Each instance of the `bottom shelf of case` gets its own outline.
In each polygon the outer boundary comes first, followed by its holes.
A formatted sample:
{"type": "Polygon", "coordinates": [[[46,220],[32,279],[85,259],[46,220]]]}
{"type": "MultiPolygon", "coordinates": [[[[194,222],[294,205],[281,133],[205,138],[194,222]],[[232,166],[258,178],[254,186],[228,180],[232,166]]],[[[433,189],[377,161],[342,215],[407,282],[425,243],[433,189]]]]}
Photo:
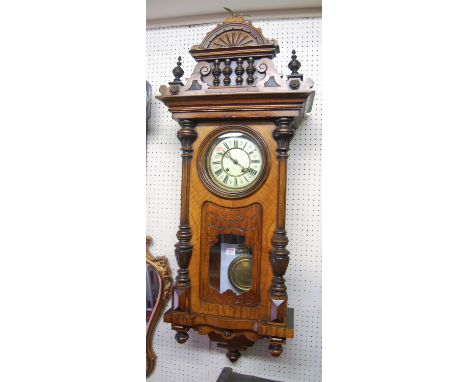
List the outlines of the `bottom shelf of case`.
{"type": "Polygon", "coordinates": [[[176,331],[175,338],[181,344],[186,342],[189,339],[188,330],[193,329],[202,335],[208,335],[211,341],[217,342],[217,346],[228,349],[226,356],[233,362],[237,360],[240,356],[240,351],[244,351],[258,340],[263,338],[267,338],[270,344],[268,350],[273,357],[277,357],[281,355],[286,339],[294,337],[294,308],[287,308],[287,323],[277,323],[259,320],[253,320],[209,315],[197,313],[188,313],[179,311],[175,311],[171,308],[164,315],[164,322],[171,323],[172,329],[176,331]]]}

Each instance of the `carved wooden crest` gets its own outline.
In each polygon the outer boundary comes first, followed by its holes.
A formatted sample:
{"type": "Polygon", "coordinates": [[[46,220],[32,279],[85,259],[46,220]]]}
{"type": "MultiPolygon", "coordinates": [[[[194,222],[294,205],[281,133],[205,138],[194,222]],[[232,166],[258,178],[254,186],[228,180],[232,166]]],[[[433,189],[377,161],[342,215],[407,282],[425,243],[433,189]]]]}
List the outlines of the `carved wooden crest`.
{"type": "Polygon", "coordinates": [[[191,50],[210,49],[217,49],[227,47],[234,47],[269,45],[278,46],[277,42],[273,39],[268,39],[262,34],[262,30],[259,28],[255,28],[250,21],[247,21],[241,16],[224,19],[223,24],[218,24],[212,31],[208,32],[201,44],[193,46],[191,50]]]}
{"type": "Polygon", "coordinates": [[[238,16],[225,19],[223,23],[219,24],[205,36],[204,40],[198,45],[193,46],[189,53],[198,61],[203,60],[229,57],[232,58],[245,56],[273,58],[279,51],[279,47],[277,41],[273,39],[269,39],[264,36],[260,28],[254,27],[250,21],[246,21],[242,16],[238,16]]]}
{"type": "Polygon", "coordinates": [[[251,21],[246,21],[241,15],[235,14],[209,31],[201,43],[192,47],[190,53],[197,62],[192,74],[186,79],[185,86],[181,79],[184,74],[180,59],[173,71],[175,78],[169,82],[169,86],[161,86],[159,90],[162,96],[157,98],[162,99],[174,115],[196,110],[193,101],[200,105],[199,110],[207,114],[206,103],[212,106],[207,113],[213,112],[213,117],[239,110],[247,111],[246,103],[260,115],[262,111],[276,110],[280,107],[290,110],[293,115],[299,113],[299,117],[310,110],[314,94],[312,79],[305,79],[298,72],[301,65],[294,50],[288,67],[293,72],[284,78],[274,65],[273,59],[279,51],[279,46],[276,40],[265,37],[260,29],[253,26],[251,21]],[[266,98],[260,98],[254,95],[255,92],[272,93],[266,98]],[[191,105],[189,109],[184,106],[188,101],[191,105]],[[249,102],[253,97],[255,105],[249,102]],[[216,93],[223,97],[215,97],[216,93]],[[207,101],[200,101],[205,97],[207,101]]]}

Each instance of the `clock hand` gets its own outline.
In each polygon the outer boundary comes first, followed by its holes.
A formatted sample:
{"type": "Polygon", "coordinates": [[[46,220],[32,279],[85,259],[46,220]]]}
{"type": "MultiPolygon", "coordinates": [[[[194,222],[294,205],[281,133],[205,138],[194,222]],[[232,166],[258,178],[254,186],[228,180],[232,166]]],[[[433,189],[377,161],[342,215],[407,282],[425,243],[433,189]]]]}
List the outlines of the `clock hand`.
{"type": "Polygon", "coordinates": [[[238,161],[234,159],[235,162],[234,163],[241,167],[244,172],[248,169],[247,168],[241,165],[238,161]]]}
{"type": "Polygon", "coordinates": [[[228,158],[235,164],[239,164],[238,161],[231,156],[230,152],[228,152],[224,155],[228,158]]]}
{"type": "Polygon", "coordinates": [[[226,157],[230,159],[231,159],[232,162],[237,165],[241,167],[243,171],[243,172],[247,171],[248,168],[245,167],[240,164],[239,161],[232,157],[230,152],[229,152],[225,154],[226,157]]]}

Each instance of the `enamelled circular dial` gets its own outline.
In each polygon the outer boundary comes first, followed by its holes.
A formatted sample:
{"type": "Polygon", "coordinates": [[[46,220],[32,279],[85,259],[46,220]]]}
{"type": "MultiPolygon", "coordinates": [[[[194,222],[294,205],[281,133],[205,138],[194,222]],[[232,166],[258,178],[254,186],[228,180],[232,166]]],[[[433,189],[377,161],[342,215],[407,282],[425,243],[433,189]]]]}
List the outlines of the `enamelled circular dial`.
{"type": "Polygon", "coordinates": [[[207,161],[206,165],[208,174],[214,183],[219,187],[226,190],[235,192],[249,189],[256,185],[263,174],[265,159],[259,143],[250,135],[240,132],[231,132],[222,134],[213,141],[208,149],[207,161]]]}

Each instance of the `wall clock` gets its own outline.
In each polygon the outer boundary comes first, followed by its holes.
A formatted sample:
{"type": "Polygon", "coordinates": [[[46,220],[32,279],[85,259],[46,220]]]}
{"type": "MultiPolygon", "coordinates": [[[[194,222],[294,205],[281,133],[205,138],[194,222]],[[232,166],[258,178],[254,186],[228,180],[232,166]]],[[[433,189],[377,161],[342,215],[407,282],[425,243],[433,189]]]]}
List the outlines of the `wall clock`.
{"type": "Polygon", "coordinates": [[[294,310],[288,307],[288,295],[284,276],[289,262],[288,239],[285,227],[287,166],[289,144],[305,112],[311,111],[314,93],[312,79],[305,80],[298,72],[300,65],[294,50],[288,67],[292,72],[285,78],[276,70],[273,59],[279,51],[278,42],[265,37],[261,31],[238,14],[225,20],[208,33],[201,43],[192,47],[190,53],[197,62],[191,75],[184,84],[181,79],[184,74],[180,57],[173,73],[175,78],[166,86],[161,86],[157,98],[164,103],[180,126],[177,136],[181,143],[182,171],[180,222],[175,252],[179,268],[172,294],[172,306],[164,315],[164,321],[172,324],[177,342],[182,343],[188,341],[190,328],[207,336],[219,346],[227,349],[227,357],[232,361],[238,360],[241,352],[262,338],[268,339],[270,354],[277,358],[282,352],[285,340],[294,336],[294,310]]]}

